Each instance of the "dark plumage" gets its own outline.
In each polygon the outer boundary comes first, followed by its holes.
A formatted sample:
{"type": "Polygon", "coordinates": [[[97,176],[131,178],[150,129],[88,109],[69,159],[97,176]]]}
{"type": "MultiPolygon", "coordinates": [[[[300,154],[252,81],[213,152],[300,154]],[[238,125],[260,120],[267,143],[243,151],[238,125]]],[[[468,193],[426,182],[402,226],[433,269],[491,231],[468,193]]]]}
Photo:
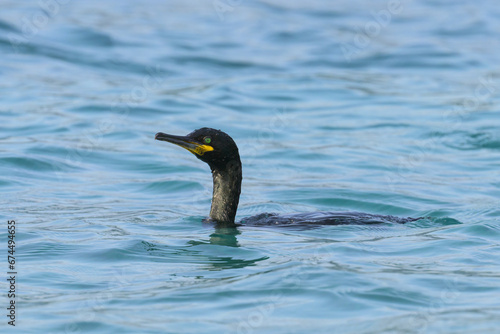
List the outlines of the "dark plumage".
{"type": "Polygon", "coordinates": [[[235,217],[240,197],[242,177],[242,168],[238,148],[232,138],[222,131],[209,128],[202,128],[192,132],[186,136],[174,136],[162,133],[157,133],[154,139],[170,142],[178,145],[190,151],[199,159],[205,162],[210,166],[213,177],[213,194],[210,215],[210,219],[220,223],[230,224],[234,224],[235,217]]]}
{"type": "MultiPolygon", "coordinates": [[[[213,195],[209,218],[216,223],[226,225],[235,225],[235,218],[241,190],[242,174],[242,167],[237,145],[230,136],[221,131],[210,128],[202,128],[192,132],[186,136],[175,136],[159,132],[155,135],[155,139],[169,142],[180,146],[188,150],[201,160],[207,163],[211,168],[213,179],[213,195]]],[[[388,222],[403,223],[420,219],[421,218],[403,218],[391,216],[375,215],[353,212],[312,212],[312,213],[289,215],[278,215],[270,213],[264,213],[244,219],[242,223],[249,225],[298,225],[302,224],[321,225],[362,224],[384,223],[388,222]]]]}

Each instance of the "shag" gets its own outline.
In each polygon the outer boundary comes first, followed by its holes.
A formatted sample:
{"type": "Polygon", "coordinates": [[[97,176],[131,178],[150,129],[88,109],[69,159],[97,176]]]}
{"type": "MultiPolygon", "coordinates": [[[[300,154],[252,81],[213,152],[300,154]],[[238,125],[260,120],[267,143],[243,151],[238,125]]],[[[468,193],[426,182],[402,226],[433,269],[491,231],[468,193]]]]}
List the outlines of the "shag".
{"type": "MultiPolygon", "coordinates": [[[[235,219],[241,191],[242,173],[242,166],[237,145],[229,135],[222,131],[206,127],[195,130],[186,136],[179,136],[167,134],[160,132],[155,135],[155,139],[175,144],[191,152],[199,159],[208,164],[212,172],[213,182],[213,193],[209,220],[220,225],[231,226],[235,225],[235,219]]],[[[305,224],[326,225],[361,224],[386,223],[404,223],[421,219],[419,218],[402,218],[393,216],[377,215],[355,212],[313,212],[308,213],[285,215],[279,215],[272,213],[264,213],[244,219],[240,222],[245,225],[301,225],[305,224]]]]}

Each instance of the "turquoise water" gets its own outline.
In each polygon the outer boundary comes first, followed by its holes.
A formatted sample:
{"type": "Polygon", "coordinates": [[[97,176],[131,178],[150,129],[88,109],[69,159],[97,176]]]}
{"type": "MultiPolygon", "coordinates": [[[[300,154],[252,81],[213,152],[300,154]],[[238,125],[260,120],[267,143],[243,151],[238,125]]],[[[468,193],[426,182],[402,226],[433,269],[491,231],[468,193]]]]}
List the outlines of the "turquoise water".
{"type": "Polygon", "coordinates": [[[500,325],[500,134],[499,9],[494,1],[400,1],[335,1],[120,1],[4,1],[0,18],[0,131],[1,247],[5,253],[1,269],[2,333],[306,333],[495,333],[500,325]],[[245,174],[237,219],[263,212],[353,211],[402,216],[427,216],[431,218],[403,225],[327,226],[312,229],[265,227],[218,229],[200,222],[209,214],[212,183],[208,167],[181,148],[153,140],[157,131],[182,135],[205,125],[228,132],[239,145],[245,174]],[[17,311],[16,328],[7,325],[7,220],[16,220],[17,311]]]}

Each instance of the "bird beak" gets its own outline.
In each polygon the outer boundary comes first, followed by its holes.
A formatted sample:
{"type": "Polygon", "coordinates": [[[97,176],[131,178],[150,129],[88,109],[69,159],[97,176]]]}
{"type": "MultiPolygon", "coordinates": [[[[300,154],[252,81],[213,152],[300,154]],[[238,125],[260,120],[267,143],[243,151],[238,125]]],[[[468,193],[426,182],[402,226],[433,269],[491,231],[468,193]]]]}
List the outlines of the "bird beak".
{"type": "Polygon", "coordinates": [[[191,138],[186,136],[179,136],[171,135],[160,132],[155,135],[156,140],[166,141],[177,145],[187,150],[196,155],[202,156],[207,152],[215,150],[212,146],[200,143],[195,141],[191,138]]]}

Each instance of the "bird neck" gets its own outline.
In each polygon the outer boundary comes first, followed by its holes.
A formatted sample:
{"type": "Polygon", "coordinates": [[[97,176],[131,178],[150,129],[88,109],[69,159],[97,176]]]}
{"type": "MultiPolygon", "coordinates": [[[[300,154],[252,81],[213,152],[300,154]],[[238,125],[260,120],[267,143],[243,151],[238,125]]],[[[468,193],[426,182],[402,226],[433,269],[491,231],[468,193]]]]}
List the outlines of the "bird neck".
{"type": "Polygon", "coordinates": [[[242,172],[241,162],[238,156],[235,160],[231,161],[221,168],[212,168],[213,182],[213,194],[210,215],[210,219],[223,224],[234,224],[237,209],[241,190],[242,172]]]}

